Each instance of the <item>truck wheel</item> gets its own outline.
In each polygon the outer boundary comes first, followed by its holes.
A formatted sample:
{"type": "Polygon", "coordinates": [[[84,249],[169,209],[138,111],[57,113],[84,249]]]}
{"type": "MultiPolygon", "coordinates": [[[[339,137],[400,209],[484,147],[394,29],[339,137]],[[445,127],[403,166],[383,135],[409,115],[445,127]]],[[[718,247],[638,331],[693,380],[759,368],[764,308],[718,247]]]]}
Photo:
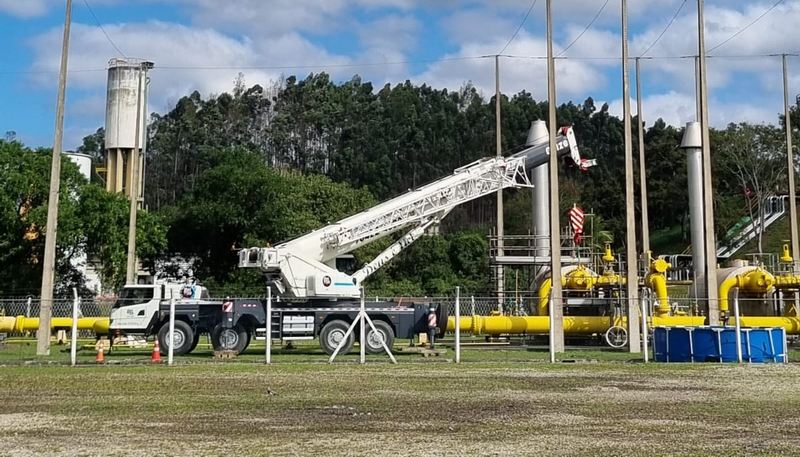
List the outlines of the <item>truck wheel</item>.
{"type": "Polygon", "coordinates": [[[237,354],[241,353],[247,345],[249,339],[249,335],[245,329],[238,324],[231,328],[224,328],[221,324],[217,324],[212,332],[212,344],[215,350],[231,351],[237,354]]]}
{"type": "Polygon", "coordinates": [[[200,335],[199,333],[195,333],[192,343],[188,351],[189,353],[193,352],[196,348],[199,342],[200,335]]]}
{"type": "MultiPolygon", "coordinates": [[[[173,349],[173,354],[178,355],[182,355],[191,351],[192,342],[194,341],[194,332],[189,324],[180,320],[175,320],[174,325],[174,334],[175,346],[173,349]]],[[[170,340],[169,335],[169,323],[165,322],[159,330],[158,335],[159,342],[162,355],[168,354],[170,340]]]]}
{"type": "Polygon", "coordinates": [[[377,331],[377,333],[373,331],[371,327],[367,327],[367,332],[365,336],[366,342],[365,352],[372,354],[377,354],[385,351],[381,342],[384,341],[390,350],[392,349],[394,337],[394,332],[391,326],[384,321],[378,320],[373,320],[373,323],[377,331]]]}
{"type": "MultiPolygon", "coordinates": [[[[328,355],[332,355],[335,350],[344,339],[344,337],[349,327],[347,322],[340,320],[334,320],[327,323],[322,329],[319,335],[320,344],[322,348],[328,355]]],[[[354,342],[354,337],[352,332],[347,339],[339,353],[342,354],[346,354],[352,349],[354,342]]]]}

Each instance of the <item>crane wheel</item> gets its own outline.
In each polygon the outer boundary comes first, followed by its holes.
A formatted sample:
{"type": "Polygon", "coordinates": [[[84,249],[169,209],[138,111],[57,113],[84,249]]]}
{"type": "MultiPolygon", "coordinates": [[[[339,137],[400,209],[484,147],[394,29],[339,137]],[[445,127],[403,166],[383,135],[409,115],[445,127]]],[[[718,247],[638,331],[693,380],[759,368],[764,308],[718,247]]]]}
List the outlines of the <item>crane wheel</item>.
{"type": "Polygon", "coordinates": [[[221,324],[217,324],[212,331],[211,336],[213,349],[217,351],[231,351],[237,354],[241,353],[246,347],[248,343],[249,337],[248,331],[238,324],[231,328],[224,328],[221,324]]]}
{"type": "MultiPolygon", "coordinates": [[[[186,354],[192,350],[192,344],[194,340],[194,332],[189,324],[181,320],[175,320],[174,325],[174,336],[175,346],[173,349],[173,354],[178,355],[186,354]]],[[[168,355],[170,341],[169,332],[169,323],[165,322],[158,331],[157,337],[159,340],[161,355],[168,355]]]]}
{"type": "MultiPolygon", "coordinates": [[[[319,335],[319,341],[322,348],[328,355],[332,355],[341,342],[342,342],[349,327],[348,323],[342,320],[333,320],[324,325],[319,335]]],[[[351,332],[338,354],[347,354],[353,348],[355,338],[351,332]]]]}
{"type": "Polygon", "coordinates": [[[373,331],[371,327],[367,327],[367,332],[365,336],[366,343],[365,352],[372,354],[377,354],[385,351],[382,342],[385,342],[390,351],[392,349],[395,334],[393,328],[387,322],[380,320],[373,320],[373,323],[377,331],[377,333],[373,331]]]}

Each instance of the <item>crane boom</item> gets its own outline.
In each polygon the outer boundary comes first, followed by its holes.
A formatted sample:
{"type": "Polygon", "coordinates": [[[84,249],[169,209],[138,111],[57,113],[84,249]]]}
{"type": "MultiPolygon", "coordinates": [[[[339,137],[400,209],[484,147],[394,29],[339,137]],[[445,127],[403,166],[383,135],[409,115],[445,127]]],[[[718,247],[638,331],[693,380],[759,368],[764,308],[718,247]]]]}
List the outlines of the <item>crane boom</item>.
{"type": "MultiPolygon", "coordinates": [[[[280,292],[299,298],[331,298],[357,297],[363,280],[420,237],[429,226],[436,224],[456,206],[509,187],[532,187],[527,172],[549,160],[549,148],[547,144],[528,147],[512,156],[484,158],[459,168],[452,174],[322,228],[272,247],[256,247],[242,250],[239,254],[239,267],[260,268],[280,292]],[[335,269],[336,258],[371,242],[407,228],[411,230],[355,274],[348,275],[335,269]]],[[[568,158],[572,164],[583,170],[594,165],[594,161],[581,159],[572,127],[563,127],[557,137],[557,155],[568,158]]]]}

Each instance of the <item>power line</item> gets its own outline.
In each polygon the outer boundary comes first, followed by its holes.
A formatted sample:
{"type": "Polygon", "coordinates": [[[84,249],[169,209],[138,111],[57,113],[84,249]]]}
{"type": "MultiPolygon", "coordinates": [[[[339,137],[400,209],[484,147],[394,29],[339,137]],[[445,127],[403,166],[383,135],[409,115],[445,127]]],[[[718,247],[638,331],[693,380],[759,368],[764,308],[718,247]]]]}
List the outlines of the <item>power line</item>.
{"type": "MultiPolygon", "coordinates": [[[[369,67],[408,64],[435,63],[440,62],[478,60],[494,58],[495,54],[487,55],[456,57],[449,57],[437,59],[396,61],[388,62],[367,62],[346,64],[282,65],[260,66],[256,65],[246,66],[229,65],[213,66],[158,66],[154,70],[206,70],[210,71],[221,70],[274,70],[348,68],[369,67]]],[[[706,57],[713,59],[739,59],[777,57],[785,55],[792,57],[800,57],[800,50],[795,52],[754,54],[715,55],[706,57]]],[[[555,57],[559,60],[586,61],[620,61],[620,56],[571,57],[570,56],[555,57]]],[[[697,55],[685,55],[659,56],[649,56],[639,57],[643,60],[663,60],[692,59],[697,55]]],[[[0,75],[31,74],[52,74],[58,72],[54,70],[24,70],[22,71],[0,71],[0,75]]],[[[545,60],[547,56],[527,55],[499,54],[503,58],[525,60],[545,60]]],[[[67,72],[69,73],[106,72],[107,68],[84,68],[82,69],[72,69],[67,72]]],[[[630,57],[629,60],[635,60],[637,57],[630,57]]]]}
{"type": "Polygon", "coordinates": [[[442,62],[476,60],[485,59],[494,57],[494,55],[481,55],[479,56],[447,57],[436,59],[395,61],[381,62],[364,62],[333,64],[313,64],[291,65],[230,65],[210,66],[176,65],[172,66],[168,65],[161,65],[156,68],[160,70],[263,70],[313,69],[318,68],[346,68],[369,67],[409,64],[434,63],[442,62]]]}
{"type": "Polygon", "coordinates": [[[538,0],[533,0],[531,4],[523,18],[521,22],[514,33],[505,45],[499,52],[498,55],[503,53],[514,39],[516,38],[519,32],[527,20],[531,12],[538,0]]]}
{"type": "Polygon", "coordinates": [[[674,22],[687,2],[687,0],[683,0],[683,1],[674,14],[664,29],[654,41],[646,48],[644,52],[641,53],[639,57],[643,57],[664,35],[674,22]]]}
{"type": "Polygon", "coordinates": [[[108,41],[118,54],[127,59],[127,57],[114,42],[100,22],[98,18],[89,4],[87,0],[83,0],[84,5],[85,5],[98,26],[108,41]]]}
{"type": "Polygon", "coordinates": [[[561,57],[587,32],[598,18],[608,4],[610,0],[606,0],[605,2],[597,12],[595,15],[579,35],[564,49],[555,57],[561,57]]]}
{"type": "Polygon", "coordinates": [[[708,54],[712,52],[720,47],[724,45],[756,23],[770,12],[780,4],[784,2],[784,0],[777,0],[772,6],[751,22],[744,27],[739,30],[725,40],[705,52],[708,54]]]}

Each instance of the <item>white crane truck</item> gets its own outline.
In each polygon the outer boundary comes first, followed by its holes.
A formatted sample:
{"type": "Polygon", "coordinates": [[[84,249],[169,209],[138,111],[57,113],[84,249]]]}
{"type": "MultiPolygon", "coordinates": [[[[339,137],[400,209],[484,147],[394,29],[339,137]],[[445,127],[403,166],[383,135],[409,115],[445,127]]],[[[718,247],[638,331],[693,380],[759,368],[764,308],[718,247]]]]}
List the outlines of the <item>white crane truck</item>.
{"type": "MultiPolygon", "coordinates": [[[[452,174],[322,228],[272,247],[255,247],[239,251],[239,268],[260,268],[279,300],[273,302],[271,338],[286,340],[319,338],[320,346],[330,355],[342,341],[349,326],[358,314],[361,286],[364,280],[423,235],[428,228],[438,223],[456,206],[506,188],[532,187],[528,176],[532,169],[549,161],[549,145],[545,143],[526,147],[512,156],[484,158],[457,169],[452,174]],[[402,231],[408,231],[370,262],[351,275],[336,269],[336,260],[373,241],[402,231]]],[[[175,353],[182,354],[193,350],[199,333],[210,333],[214,348],[242,352],[254,337],[266,337],[266,307],[263,299],[205,300],[202,291],[198,296],[176,301],[175,353]]],[[[383,301],[365,303],[378,333],[367,328],[366,352],[375,353],[383,351],[382,340],[391,348],[394,338],[412,338],[415,334],[427,331],[428,304],[383,301]]],[[[151,287],[150,300],[143,304],[126,306],[123,302],[111,312],[110,330],[157,335],[163,352],[169,346],[168,329],[169,303],[165,286],[150,286],[126,286],[122,293],[130,295],[136,290],[151,287]]],[[[584,170],[596,163],[580,157],[572,127],[562,127],[557,134],[557,155],[571,165],[584,170]]],[[[351,332],[341,351],[347,353],[355,342],[351,332]]],[[[446,322],[446,309],[438,307],[438,322],[446,322]]]]}

